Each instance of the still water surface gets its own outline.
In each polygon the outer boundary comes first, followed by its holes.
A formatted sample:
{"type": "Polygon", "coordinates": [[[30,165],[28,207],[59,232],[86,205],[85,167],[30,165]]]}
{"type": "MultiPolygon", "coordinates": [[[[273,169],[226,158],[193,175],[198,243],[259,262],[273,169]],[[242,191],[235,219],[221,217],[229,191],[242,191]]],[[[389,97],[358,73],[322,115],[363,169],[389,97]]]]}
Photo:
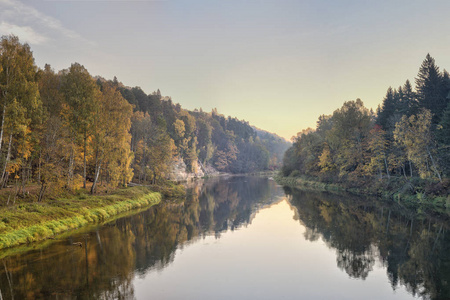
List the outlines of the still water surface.
{"type": "Polygon", "coordinates": [[[4,299],[280,299],[450,299],[450,257],[447,221],[437,217],[432,217],[394,205],[356,197],[283,189],[267,178],[253,177],[234,177],[227,179],[214,179],[199,183],[191,188],[186,201],[168,202],[130,216],[59,239],[50,245],[37,245],[38,249],[0,259],[0,292],[4,299]],[[83,242],[83,247],[71,246],[75,242],[83,242]]]}

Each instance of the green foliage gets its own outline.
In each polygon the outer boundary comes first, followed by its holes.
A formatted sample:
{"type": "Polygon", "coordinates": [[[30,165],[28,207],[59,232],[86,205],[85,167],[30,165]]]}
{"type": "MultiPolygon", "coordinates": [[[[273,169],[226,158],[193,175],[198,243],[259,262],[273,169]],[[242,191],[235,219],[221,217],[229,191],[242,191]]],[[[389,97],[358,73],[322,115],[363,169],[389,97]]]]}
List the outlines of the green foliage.
{"type": "Polygon", "coordinates": [[[39,190],[34,197],[39,202],[66,192],[74,192],[82,184],[87,191],[89,184],[92,194],[98,189],[107,190],[127,185],[131,181],[150,184],[161,182],[169,178],[174,161],[184,160],[186,171],[194,173],[214,167],[223,172],[241,173],[275,169],[280,167],[283,153],[287,147],[287,143],[274,135],[255,129],[245,121],[221,115],[214,109],[210,114],[199,110],[189,111],[174,103],[170,97],[163,97],[159,90],[148,95],[139,87],[129,88],[119,82],[115,76],[112,82],[98,76],[94,79],[83,65],[74,63],[67,69],[56,72],[47,64],[43,71],[37,68],[29,45],[20,43],[16,36],[2,37],[0,45],[0,114],[2,119],[0,134],[0,189],[6,185],[15,185],[10,197],[14,205],[20,192],[23,199],[27,193],[27,184],[39,183],[39,190]]]}
{"type": "Polygon", "coordinates": [[[431,111],[433,118],[433,124],[439,123],[442,113],[446,107],[448,102],[448,91],[449,87],[448,82],[448,74],[444,75],[439,71],[439,67],[436,66],[434,58],[433,59],[429,53],[423,61],[416,79],[417,98],[420,106],[431,111]]]}
{"type": "Polygon", "coordinates": [[[420,68],[416,83],[416,91],[413,90],[409,81],[397,89],[389,88],[376,116],[364,106],[361,100],[346,102],[330,116],[320,116],[315,130],[309,129],[298,134],[292,147],[286,151],[283,161],[282,175],[299,174],[320,181],[337,183],[348,188],[359,192],[398,197],[408,199],[412,197],[416,201],[429,202],[431,198],[445,196],[450,192],[444,188],[440,188],[450,172],[449,138],[450,118],[450,107],[444,111],[444,105],[450,105],[450,76],[446,71],[440,72],[432,57],[428,55],[420,68]]]}

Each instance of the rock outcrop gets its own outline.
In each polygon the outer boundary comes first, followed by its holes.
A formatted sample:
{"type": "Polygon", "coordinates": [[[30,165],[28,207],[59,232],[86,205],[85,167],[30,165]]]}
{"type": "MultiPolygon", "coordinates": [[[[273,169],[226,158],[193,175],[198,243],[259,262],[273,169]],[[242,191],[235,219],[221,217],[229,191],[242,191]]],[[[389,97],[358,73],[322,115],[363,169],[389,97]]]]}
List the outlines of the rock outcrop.
{"type": "Polygon", "coordinates": [[[196,178],[201,178],[205,176],[219,175],[219,172],[211,166],[208,165],[204,166],[198,160],[195,172],[190,173],[186,171],[186,165],[182,158],[177,158],[173,163],[169,175],[169,179],[175,181],[189,181],[196,178]]]}

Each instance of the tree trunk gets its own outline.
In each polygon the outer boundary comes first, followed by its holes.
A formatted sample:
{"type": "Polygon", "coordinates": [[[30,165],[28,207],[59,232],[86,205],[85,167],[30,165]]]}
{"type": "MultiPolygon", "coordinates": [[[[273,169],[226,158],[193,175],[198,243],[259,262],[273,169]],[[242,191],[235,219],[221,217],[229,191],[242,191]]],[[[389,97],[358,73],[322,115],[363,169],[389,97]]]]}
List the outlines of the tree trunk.
{"type": "Polygon", "coordinates": [[[386,173],[389,180],[390,178],[389,170],[388,166],[387,161],[385,156],[384,160],[386,171],[386,173]]]}
{"type": "Polygon", "coordinates": [[[13,283],[12,282],[12,274],[8,272],[5,261],[3,261],[3,265],[4,265],[5,272],[9,286],[11,295],[11,299],[13,300],[14,299],[13,286],[12,288],[13,283]]]}
{"type": "Polygon", "coordinates": [[[441,224],[439,231],[436,237],[432,248],[431,255],[433,254],[435,249],[437,245],[437,243],[438,241],[443,228],[443,224],[441,224]]]}
{"type": "Polygon", "coordinates": [[[47,185],[46,184],[42,184],[41,187],[39,194],[38,201],[39,202],[41,202],[43,198],[47,185]]]}
{"type": "Polygon", "coordinates": [[[97,149],[96,154],[96,159],[95,174],[93,183],[91,189],[91,194],[94,194],[96,189],[97,181],[98,183],[98,178],[100,174],[102,161],[103,152],[99,155],[97,149]],[[100,160],[99,158],[100,155],[100,160]]]}
{"type": "Polygon", "coordinates": [[[43,152],[39,151],[38,167],[38,182],[41,182],[41,167],[42,153],[43,152]]]}
{"type": "Polygon", "coordinates": [[[94,194],[95,192],[96,186],[98,179],[101,167],[101,162],[99,162],[98,166],[97,166],[95,174],[93,183],[91,189],[91,194],[94,194]]]}
{"type": "Polygon", "coordinates": [[[10,159],[11,148],[12,138],[12,134],[10,134],[10,136],[8,146],[7,154],[4,166],[0,183],[2,188],[3,187],[6,185],[5,175],[6,177],[6,171],[7,165],[10,159]]]}
{"type": "Polygon", "coordinates": [[[30,182],[32,178],[32,160],[30,158],[29,162],[29,165],[27,169],[27,179],[26,183],[30,182]]]}
{"type": "Polygon", "coordinates": [[[17,196],[17,195],[19,191],[19,184],[17,179],[15,179],[15,190],[13,204],[14,206],[17,196]]]}
{"type": "Polygon", "coordinates": [[[405,165],[403,164],[401,169],[403,172],[405,178],[407,181],[406,168],[405,170],[405,165]]]}
{"type": "Polygon", "coordinates": [[[69,171],[67,177],[67,188],[70,190],[72,186],[73,171],[74,155],[73,144],[73,140],[71,143],[70,149],[69,166],[69,171]]]}
{"type": "Polygon", "coordinates": [[[413,225],[414,219],[411,219],[410,230],[410,236],[412,236],[413,225]]]}
{"type": "Polygon", "coordinates": [[[440,173],[438,171],[432,155],[430,151],[429,150],[428,148],[427,150],[428,154],[431,160],[433,168],[435,172],[435,173],[438,177],[440,182],[442,182],[442,179],[440,173]]]}
{"type": "Polygon", "coordinates": [[[23,166],[22,183],[22,188],[21,186],[22,191],[20,192],[22,192],[22,196],[25,197],[25,188],[27,177],[26,170],[28,169],[24,166],[23,166]]]}
{"type": "Polygon", "coordinates": [[[145,183],[146,179],[146,174],[145,169],[146,163],[145,161],[146,149],[144,145],[143,153],[141,161],[141,172],[143,179],[143,183],[145,183]]]}
{"type": "Polygon", "coordinates": [[[86,282],[87,290],[89,290],[89,269],[88,252],[88,242],[87,235],[85,235],[85,254],[86,272],[86,282]]]}
{"type": "Polygon", "coordinates": [[[410,172],[410,176],[412,179],[413,175],[413,171],[411,162],[409,159],[408,163],[409,161],[410,172]]]}
{"type": "Polygon", "coordinates": [[[83,176],[83,188],[86,189],[86,157],[87,141],[87,134],[85,130],[84,137],[84,153],[83,157],[84,161],[83,176]]]}
{"type": "Polygon", "coordinates": [[[0,137],[0,153],[1,153],[3,137],[4,129],[4,124],[6,109],[6,103],[4,103],[3,108],[2,120],[1,124],[0,137]]]}

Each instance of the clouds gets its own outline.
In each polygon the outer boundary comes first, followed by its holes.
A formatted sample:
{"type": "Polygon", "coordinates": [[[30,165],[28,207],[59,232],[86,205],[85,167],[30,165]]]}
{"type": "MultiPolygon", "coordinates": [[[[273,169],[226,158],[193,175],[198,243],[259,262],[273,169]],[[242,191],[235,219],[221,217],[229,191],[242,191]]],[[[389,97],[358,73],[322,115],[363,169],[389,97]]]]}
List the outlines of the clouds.
{"type": "Polygon", "coordinates": [[[32,28],[28,26],[20,26],[12,24],[2,21],[0,24],[0,35],[7,35],[12,34],[17,36],[23,41],[32,44],[38,45],[46,42],[50,39],[38,33],[32,28]]]}
{"type": "Polygon", "coordinates": [[[49,42],[52,40],[56,40],[67,39],[78,43],[93,44],[72,30],[65,28],[59,20],[44,14],[34,8],[19,1],[9,0],[0,0],[0,18],[2,21],[0,24],[0,35],[15,34],[23,41],[36,45],[41,45],[49,42]]]}

